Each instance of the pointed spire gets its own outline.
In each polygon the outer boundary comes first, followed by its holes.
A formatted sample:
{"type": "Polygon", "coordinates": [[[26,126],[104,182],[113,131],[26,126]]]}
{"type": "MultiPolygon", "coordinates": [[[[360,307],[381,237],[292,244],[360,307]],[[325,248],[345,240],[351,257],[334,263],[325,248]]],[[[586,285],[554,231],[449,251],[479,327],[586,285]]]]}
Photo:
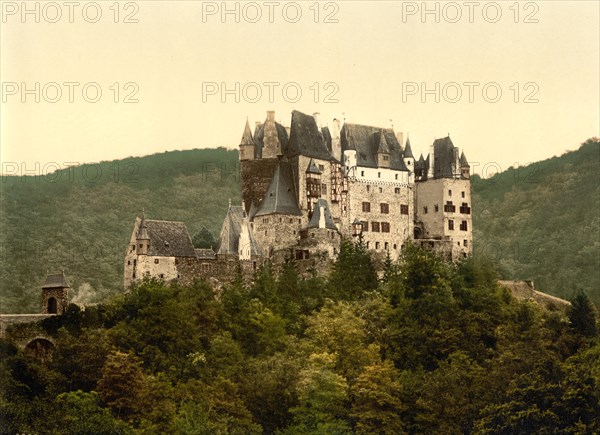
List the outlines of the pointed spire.
{"type": "Polygon", "coordinates": [[[379,138],[378,153],[382,153],[389,154],[390,152],[388,144],[384,133],[382,129],[380,132],[379,138]]]}
{"type": "Polygon", "coordinates": [[[407,133],[407,138],[404,151],[404,158],[414,158],[411,147],[410,143],[410,139],[407,133]]]}
{"type": "Polygon", "coordinates": [[[247,118],[242,138],[240,144],[241,145],[254,145],[254,141],[252,135],[249,122],[247,118]]]}
{"type": "Polygon", "coordinates": [[[460,166],[463,167],[469,167],[469,164],[465,155],[464,152],[462,152],[460,158],[460,166]]]}
{"type": "Polygon", "coordinates": [[[140,225],[137,236],[137,240],[150,240],[150,238],[147,231],[147,227],[145,219],[145,212],[143,208],[142,213],[142,215],[140,225]]]}

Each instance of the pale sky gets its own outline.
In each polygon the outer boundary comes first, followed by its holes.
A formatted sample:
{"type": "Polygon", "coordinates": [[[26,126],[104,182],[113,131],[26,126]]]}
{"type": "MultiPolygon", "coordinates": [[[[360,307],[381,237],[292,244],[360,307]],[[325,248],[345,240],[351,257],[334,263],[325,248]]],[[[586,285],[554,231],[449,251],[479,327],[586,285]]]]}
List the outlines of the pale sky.
{"type": "Polygon", "coordinates": [[[410,134],[413,152],[426,154],[432,141],[449,133],[481,176],[483,164],[494,162],[503,170],[516,163],[523,165],[574,150],[589,137],[600,136],[599,1],[475,2],[428,2],[424,17],[422,2],[361,1],[333,2],[284,2],[226,3],[232,12],[222,17],[222,2],[160,1],[109,2],[28,2],[24,16],[21,2],[2,2],[0,78],[2,83],[0,154],[4,174],[11,162],[30,172],[55,164],[89,163],[180,149],[238,146],[246,119],[264,122],[266,110],[275,110],[277,120],[289,126],[291,111],[320,112],[324,126],[335,117],[357,123],[388,127],[410,134]],[[139,102],[123,102],[130,93],[139,102]],[[97,88],[103,93],[94,104],[97,88]],[[275,89],[270,103],[269,90],[275,89]]]}

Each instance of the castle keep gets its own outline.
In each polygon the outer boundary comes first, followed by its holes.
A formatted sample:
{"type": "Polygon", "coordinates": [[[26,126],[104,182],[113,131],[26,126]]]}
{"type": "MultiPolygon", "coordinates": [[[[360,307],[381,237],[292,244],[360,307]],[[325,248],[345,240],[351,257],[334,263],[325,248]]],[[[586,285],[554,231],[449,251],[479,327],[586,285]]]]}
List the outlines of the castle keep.
{"type": "Polygon", "coordinates": [[[311,116],[293,110],[289,129],[276,122],[274,111],[269,111],[264,122],[252,126],[246,121],[239,147],[241,174],[242,205],[229,205],[216,249],[195,249],[184,223],[137,218],[125,256],[124,267],[124,283],[126,288],[136,281],[148,277],[189,282],[200,276],[223,281],[231,276],[238,263],[249,274],[266,260],[278,263],[292,257],[313,267],[329,262],[337,256],[342,238],[362,237],[368,249],[379,255],[396,259],[408,241],[431,247],[454,259],[472,254],[472,233],[470,171],[467,159],[448,137],[437,139],[430,145],[427,157],[414,158],[409,138],[392,129],[333,121],[330,127],[321,125],[318,114],[311,116]]]}

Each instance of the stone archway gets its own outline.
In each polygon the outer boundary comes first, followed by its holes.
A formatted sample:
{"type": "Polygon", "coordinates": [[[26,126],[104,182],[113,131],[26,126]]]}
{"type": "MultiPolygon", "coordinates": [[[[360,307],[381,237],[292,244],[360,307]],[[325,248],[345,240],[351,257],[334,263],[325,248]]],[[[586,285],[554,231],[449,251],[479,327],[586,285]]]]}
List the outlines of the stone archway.
{"type": "Polygon", "coordinates": [[[55,349],[54,343],[46,338],[38,337],[28,342],[24,349],[25,353],[42,361],[47,361],[51,360],[55,349]]]}

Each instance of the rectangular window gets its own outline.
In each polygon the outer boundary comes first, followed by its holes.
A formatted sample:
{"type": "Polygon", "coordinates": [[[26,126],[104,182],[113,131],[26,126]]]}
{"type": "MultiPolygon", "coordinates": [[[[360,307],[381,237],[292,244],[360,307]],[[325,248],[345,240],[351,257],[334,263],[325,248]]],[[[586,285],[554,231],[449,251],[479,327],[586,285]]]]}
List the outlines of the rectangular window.
{"type": "Polygon", "coordinates": [[[450,212],[454,213],[456,211],[456,207],[453,205],[452,201],[447,201],[445,206],[444,207],[444,212],[450,212]]]}
{"type": "Polygon", "coordinates": [[[452,196],[452,190],[448,190],[448,196],[452,196]]]}
{"type": "Polygon", "coordinates": [[[467,231],[468,229],[467,221],[462,221],[460,225],[460,230],[463,231],[467,231]]]}
{"type": "Polygon", "coordinates": [[[408,215],[409,213],[409,209],[408,205],[404,204],[401,204],[400,207],[400,211],[402,215],[408,215]]]}
{"type": "Polygon", "coordinates": [[[466,247],[468,246],[468,240],[463,240],[463,246],[466,247]]]}
{"type": "Polygon", "coordinates": [[[395,192],[396,194],[400,194],[400,188],[395,188],[395,192]]]}
{"type": "Polygon", "coordinates": [[[380,205],[380,209],[382,214],[389,214],[389,204],[385,203],[381,203],[380,205]]]}
{"type": "Polygon", "coordinates": [[[380,242],[375,242],[375,248],[377,251],[380,247],[380,242]]]}
{"type": "Polygon", "coordinates": [[[383,161],[389,161],[389,156],[387,155],[383,155],[383,161]]]}
{"type": "Polygon", "coordinates": [[[471,210],[467,203],[462,203],[461,207],[460,208],[460,213],[465,214],[470,214],[471,212],[471,210]]]}
{"type": "Polygon", "coordinates": [[[389,250],[389,243],[387,242],[384,243],[384,248],[385,250],[389,250]]]}
{"type": "Polygon", "coordinates": [[[362,202],[362,211],[365,212],[370,212],[371,210],[370,206],[370,202],[362,202]]]}
{"type": "Polygon", "coordinates": [[[322,171],[320,172],[324,171],[324,165],[320,164],[318,166],[320,171],[322,171]]]}
{"type": "Polygon", "coordinates": [[[439,211],[439,207],[438,204],[435,204],[434,207],[434,211],[437,212],[439,211]]]}
{"type": "Polygon", "coordinates": [[[395,174],[395,180],[398,180],[398,174],[395,174]]]}
{"type": "Polygon", "coordinates": [[[370,192],[370,185],[367,185],[366,188],[367,192],[370,192]]]}
{"type": "Polygon", "coordinates": [[[449,220],[448,223],[448,229],[450,230],[454,230],[454,222],[453,220],[449,220]]]}
{"type": "Polygon", "coordinates": [[[326,194],[327,192],[327,186],[326,184],[322,184],[321,186],[322,194],[326,194]]]}
{"type": "Polygon", "coordinates": [[[423,209],[423,213],[426,214],[428,213],[428,209],[427,206],[424,206],[423,209]]]}
{"type": "Polygon", "coordinates": [[[154,259],[154,264],[159,264],[159,259],[154,259]]]}
{"type": "Polygon", "coordinates": [[[203,272],[209,272],[210,270],[210,264],[208,263],[202,263],[201,267],[203,272]]]}
{"type": "Polygon", "coordinates": [[[372,222],[371,227],[372,231],[375,232],[380,232],[380,226],[379,222],[372,222]]]}
{"type": "Polygon", "coordinates": [[[385,233],[389,233],[390,231],[390,223],[386,222],[381,222],[381,231],[385,233]]]}
{"type": "Polygon", "coordinates": [[[361,221],[362,229],[363,232],[368,232],[369,230],[369,226],[367,221],[361,221]]]}
{"type": "Polygon", "coordinates": [[[379,187],[379,193],[382,193],[383,192],[383,188],[381,187],[379,187]]]}
{"type": "Polygon", "coordinates": [[[361,176],[365,177],[363,176],[365,175],[364,171],[361,171],[361,176]]]}
{"type": "Polygon", "coordinates": [[[461,197],[464,198],[465,198],[465,193],[463,190],[461,193],[461,197]]]}

